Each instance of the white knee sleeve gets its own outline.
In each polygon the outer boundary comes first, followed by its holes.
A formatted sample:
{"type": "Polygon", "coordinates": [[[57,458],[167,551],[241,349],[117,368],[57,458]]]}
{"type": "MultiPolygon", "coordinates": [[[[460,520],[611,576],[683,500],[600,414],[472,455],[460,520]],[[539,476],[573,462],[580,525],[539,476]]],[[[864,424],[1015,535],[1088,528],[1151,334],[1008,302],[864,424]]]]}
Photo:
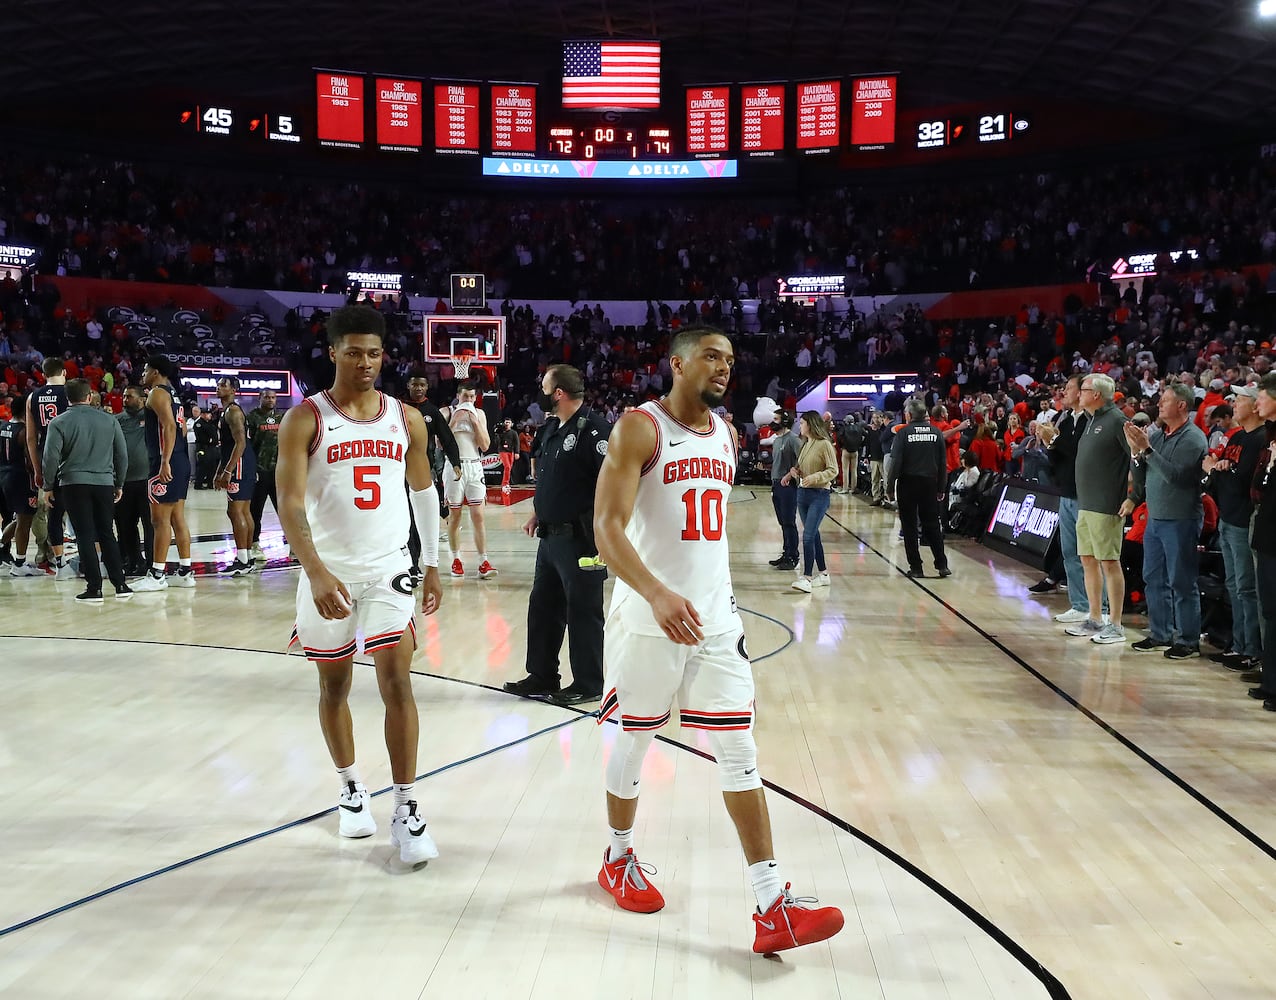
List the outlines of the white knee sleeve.
{"type": "Polygon", "coordinates": [[[722,790],[728,792],[744,792],[762,787],[762,779],[758,772],[756,744],[751,730],[717,732],[710,729],[707,734],[719,766],[722,790]]]}
{"type": "Polygon", "coordinates": [[[605,780],[606,791],[620,799],[633,799],[639,796],[642,765],[647,751],[655,737],[655,733],[638,733],[628,732],[620,729],[606,767],[605,780]]]}

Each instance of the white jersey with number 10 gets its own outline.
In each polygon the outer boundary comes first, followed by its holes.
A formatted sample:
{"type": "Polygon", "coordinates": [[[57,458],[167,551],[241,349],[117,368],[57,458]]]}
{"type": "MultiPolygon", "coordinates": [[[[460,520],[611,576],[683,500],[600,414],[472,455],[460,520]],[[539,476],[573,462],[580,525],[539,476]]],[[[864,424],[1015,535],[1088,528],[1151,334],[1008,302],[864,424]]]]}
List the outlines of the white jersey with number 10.
{"type": "Polygon", "coordinates": [[[314,410],[318,425],[309,454],[305,506],[315,548],[327,568],[343,582],[376,580],[408,568],[407,541],[410,529],[410,516],[405,484],[406,470],[405,455],[411,440],[402,403],[381,393],[379,414],[368,420],[357,420],[343,413],[326,390],[303,401],[314,410]]]}
{"type": "MultiPolygon", "coordinates": [[[[725,420],[710,412],[711,427],[699,432],[677,421],[659,402],[651,401],[636,409],[653,422],[658,442],[652,457],[644,466],[626,534],[645,566],[667,587],[689,600],[699,613],[704,635],[722,634],[740,627],[731,585],[726,524],[727,502],[737,465],[734,442],[725,420]]],[[[664,635],[645,600],[622,581],[616,581],[611,609],[625,629],[639,634],[664,635]]]]}

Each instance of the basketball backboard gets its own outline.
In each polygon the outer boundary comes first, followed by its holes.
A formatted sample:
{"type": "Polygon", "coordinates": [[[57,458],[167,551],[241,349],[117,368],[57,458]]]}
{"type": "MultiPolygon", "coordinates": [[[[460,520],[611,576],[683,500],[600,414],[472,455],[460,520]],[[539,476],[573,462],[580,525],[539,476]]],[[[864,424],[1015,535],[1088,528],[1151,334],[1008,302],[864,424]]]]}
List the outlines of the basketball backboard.
{"type": "Polygon", "coordinates": [[[450,362],[456,355],[469,355],[474,364],[487,365],[501,364],[505,361],[506,343],[506,321],[504,316],[427,315],[424,319],[424,348],[426,361],[439,363],[450,362]]]}

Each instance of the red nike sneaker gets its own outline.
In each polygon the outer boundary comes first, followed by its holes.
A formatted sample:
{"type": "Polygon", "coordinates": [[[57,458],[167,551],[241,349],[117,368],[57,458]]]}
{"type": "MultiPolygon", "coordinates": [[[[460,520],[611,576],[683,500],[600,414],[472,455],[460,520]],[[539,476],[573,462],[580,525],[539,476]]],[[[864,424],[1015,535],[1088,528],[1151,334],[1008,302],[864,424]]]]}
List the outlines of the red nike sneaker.
{"type": "Polygon", "coordinates": [[[837,907],[808,908],[805,904],[818,902],[813,898],[796,898],[790,894],[791,884],[786,884],[785,889],[765,913],[755,913],[753,917],[756,932],[753,952],[761,954],[769,954],[825,940],[837,934],[844,927],[844,916],[837,907]]]}
{"type": "Polygon", "coordinates": [[[654,874],[654,868],[641,865],[631,847],[616,861],[608,861],[606,851],[603,865],[598,876],[598,884],[611,894],[620,907],[634,912],[649,913],[658,911],[664,907],[665,902],[659,890],[645,878],[645,874],[654,874]]]}

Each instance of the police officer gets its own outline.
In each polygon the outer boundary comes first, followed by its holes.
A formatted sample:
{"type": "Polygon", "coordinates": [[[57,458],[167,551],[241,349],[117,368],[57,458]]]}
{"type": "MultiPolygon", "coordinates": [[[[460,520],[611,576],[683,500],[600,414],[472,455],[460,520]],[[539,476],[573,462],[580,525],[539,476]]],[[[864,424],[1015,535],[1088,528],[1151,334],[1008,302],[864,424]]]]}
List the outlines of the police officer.
{"type": "Polygon", "coordinates": [[[941,432],[929,422],[927,406],[923,398],[909,398],[905,409],[908,422],[894,437],[887,479],[887,495],[897,503],[908,565],[907,577],[920,578],[924,576],[918,542],[919,521],[922,534],[931,550],[939,578],[950,576],[940,519],[940,504],[944,497],[947,479],[945,443],[941,432]]]}
{"type": "Polygon", "coordinates": [[[610,425],[583,403],[584,385],[581,372],[568,364],[551,365],[542,381],[543,407],[552,413],[532,446],[538,469],[533,516],[523,528],[540,539],[528,612],[527,678],[504,684],[505,691],[529,697],[550,697],[559,704],[570,705],[601,699],[603,676],[603,584],[607,571],[598,561],[593,535],[593,502],[598,474],[606,455],[610,425]],[[566,628],[573,682],[561,691],[558,664],[566,628]]]}

